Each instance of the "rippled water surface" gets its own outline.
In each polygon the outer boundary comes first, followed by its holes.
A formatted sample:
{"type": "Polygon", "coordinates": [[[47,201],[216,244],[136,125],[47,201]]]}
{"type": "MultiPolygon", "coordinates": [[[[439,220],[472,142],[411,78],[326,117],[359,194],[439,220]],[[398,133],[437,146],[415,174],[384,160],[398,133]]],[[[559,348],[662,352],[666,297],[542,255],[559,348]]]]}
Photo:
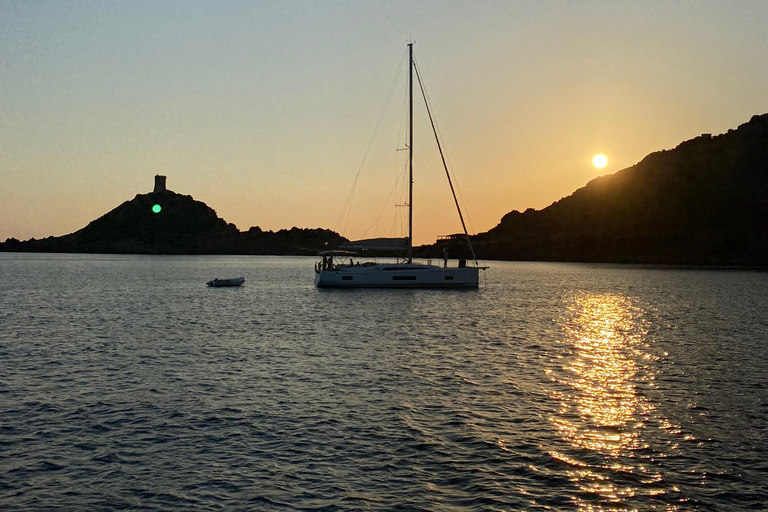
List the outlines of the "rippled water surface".
{"type": "Polygon", "coordinates": [[[760,510],[768,504],[768,273],[584,265],[492,262],[480,290],[315,290],[311,258],[102,256],[0,254],[0,507],[9,510],[636,510],[760,510]],[[249,280],[241,289],[207,289],[206,280],[243,275],[249,280]]]}

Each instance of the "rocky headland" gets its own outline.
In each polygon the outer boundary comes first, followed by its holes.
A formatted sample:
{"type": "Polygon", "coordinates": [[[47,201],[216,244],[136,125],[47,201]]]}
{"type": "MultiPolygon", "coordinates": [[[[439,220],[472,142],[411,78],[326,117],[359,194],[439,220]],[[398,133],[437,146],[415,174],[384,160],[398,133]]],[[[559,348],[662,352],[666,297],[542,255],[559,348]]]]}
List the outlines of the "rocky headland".
{"type": "MultiPolygon", "coordinates": [[[[478,259],[729,266],[768,266],[768,113],[720,135],[705,134],[682,143],[675,148],[652,153],[632,167],[590,181],[585,187],[541,210],[512,211],[504,216],[495,228],[472,237],[478,259]]],[[[346,239],[328,229],[293,229],[274,232],[253,227],[244,233],[217,216],[216,212],[204,203],[165,189],[165,177],[158,175],[153,192],[136,196],[78,231],[65,236],[19,241],[11,238],[0,244],[0,251],[168,254],[248,254],[307,255],[338,247],[346,239]]],[[[439,258],[447,244],[452,258],[470,258],[463,235],[415,249],[415,256],[439,258]]]]}
{"type": "MultiPolygon", "coordinates": [[[[753,117],[750,121],[721,135],[705,134],[679,144],[676,148],[652,153],[634,166],[590,181],[585,187],[541,210],[513,211],[505,215],[497,226],[487,232],[472,237],[477,256],[483,259],[696,265],[735,266],[768,266],[768,114],[753,117]]],[[[463,237],[458,237],[449,243],[452,257],[469,257],[463,237]]],[[[422,248],[420,254],[438,257],[445,242],[422,248]]]]}
{"type": "Polygon", "coordinates": [[[181,195],[165,188],[165,176],[157,176],[154,192],[146,194],[140,194],[75,232],[67,235],[36,240],[20,241],[10,238],[0,245],[0,251],[147,254],[242,254],[265,255],[313,255],[324,248],[334,248],[345,239],[333,231],[322,229],[285,229],[274,232],[253,227],[243,233],[234,225],[220,218],[212,208],[188,195],[181,195]]]}

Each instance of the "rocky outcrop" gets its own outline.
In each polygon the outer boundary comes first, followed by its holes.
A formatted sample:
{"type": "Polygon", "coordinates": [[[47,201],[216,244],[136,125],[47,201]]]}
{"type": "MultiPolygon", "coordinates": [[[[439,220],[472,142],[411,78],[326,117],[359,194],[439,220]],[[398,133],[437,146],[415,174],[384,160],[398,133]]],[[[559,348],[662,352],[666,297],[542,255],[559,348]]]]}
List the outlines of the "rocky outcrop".
{"type": "Polygon", "coordinates": [[[67,235],[36,240],[21,241],[10,239],[0,245],[1,251],[149,254],[268,254],[285,255],[316,254],[320,249],[337,247],[344,239],[332,231],[323,229],[303,229],[295,228],[273,232],[255,227],[246,232],[240,232],[234,224],[229,223],[218,217],[215,211],[202,202],[194,200],[191,196],[178,194],[162,187],[159,192],[140,194],[79,230],[67,235]]]}
{"type": "MultiPolygon", "coordinates": [[[[594,179],[582,188],[542,210],[513,211],[505,215],[496,227],[472,238],[478,256],[487,259],[592,262],[768,266],[768,114],[753,117],[749,122],[718,136],[704,135],[682,143],[674,149],[650,154],[636,165],[613,174],[594,179]]],[[[458,243],[450,253],[467,256],[463,245],[458,243]]],[[[430,253],[438,254],[438,247],[432,246],[430,253]]]]}

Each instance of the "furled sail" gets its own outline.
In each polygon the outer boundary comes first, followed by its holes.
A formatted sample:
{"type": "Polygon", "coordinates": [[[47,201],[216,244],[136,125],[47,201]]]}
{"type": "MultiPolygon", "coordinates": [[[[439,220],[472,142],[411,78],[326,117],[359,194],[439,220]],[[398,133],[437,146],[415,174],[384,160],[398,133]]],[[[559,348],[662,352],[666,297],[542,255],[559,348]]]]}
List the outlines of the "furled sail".
{"type": "Polygon", "coordinates": [[[387,251],[399,251],[408,250],[409,246],[408,241],[408,237],[402,238],[378,238],[368,239],[346,242],[340,245],[338,249],[358,251],[364,250],[387,251]]]}

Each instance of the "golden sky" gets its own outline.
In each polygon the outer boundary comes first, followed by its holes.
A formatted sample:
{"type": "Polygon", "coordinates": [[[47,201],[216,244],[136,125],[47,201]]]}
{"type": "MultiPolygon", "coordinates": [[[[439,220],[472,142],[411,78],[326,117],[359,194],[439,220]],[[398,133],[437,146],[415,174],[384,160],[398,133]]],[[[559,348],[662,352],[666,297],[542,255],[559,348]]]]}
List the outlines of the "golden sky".
{"type": "MultiPolygon", "coordinates": [[[[722,133],[768,110],[768,1],[395,1],[172,1],[1,1],[0,6],[0,240],[70,234],[128,199],[151,190],[155,174],[167,175],[169,189],[202,200],[243,231],[256,224],[264,229],[300,227],[333,229],[350,238],[394,235],[397,195],[388,196],[402,167],[404,152],[397,152],[404,91],[396,88],[391,100],[394,121],[385,120],[361,170],[361,164],[411,38],[473,233],[487,231],[512,209],[543,208],[599,176],[633,165],[650,152],[671,148],[702,133],[722,133]],[[596,152],[608,155],[608,166],[600,170],[591,165],[596,152]],[[359,169],[359,177],[349,216],[343,210],[359,169]]],[[[425,243],[461,229],[423,114],[417,114],[415,133],[415,243],[425,243]]]]}

